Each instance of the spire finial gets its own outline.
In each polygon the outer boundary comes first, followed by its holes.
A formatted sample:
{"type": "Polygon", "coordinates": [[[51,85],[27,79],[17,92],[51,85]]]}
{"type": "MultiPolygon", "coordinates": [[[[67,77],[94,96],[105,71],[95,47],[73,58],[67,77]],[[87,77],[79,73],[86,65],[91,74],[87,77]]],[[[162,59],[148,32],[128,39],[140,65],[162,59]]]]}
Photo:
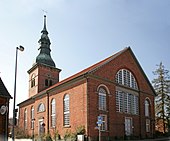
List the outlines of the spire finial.
{"type": "Polygon", "coordinates": [[[42,31],[41,32],[41,33],[48,34],[48,32],[46,28],[46,15],[44,15],[44,27],[42,31]]]}

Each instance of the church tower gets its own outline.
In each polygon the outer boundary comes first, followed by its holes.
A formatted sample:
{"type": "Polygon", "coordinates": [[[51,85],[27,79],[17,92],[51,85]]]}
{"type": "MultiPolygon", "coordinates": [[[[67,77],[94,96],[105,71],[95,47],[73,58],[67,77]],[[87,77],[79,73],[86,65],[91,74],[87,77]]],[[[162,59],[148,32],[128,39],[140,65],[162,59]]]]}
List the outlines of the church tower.
{"type": "Polygon", "coordinates": [[[51,53],[50,44],[51,44],[50,40],[48,36],[48,32],[46,26],[46,17],[44,14],[44,26],[42,31],[41,32],[42,34],[40,40],[37,42],[41,45],[40,46],[38,50],[41,50],[40,51],[39,55],[36,57],[36,61],[35,64],[33,64],[32,68],[28,70],[29,78],[29,98],[44,90],[49,87],[58,82],[59,82],[59,74],[61,70],[57,68],[51,56],[50,51],[51,53]]]}

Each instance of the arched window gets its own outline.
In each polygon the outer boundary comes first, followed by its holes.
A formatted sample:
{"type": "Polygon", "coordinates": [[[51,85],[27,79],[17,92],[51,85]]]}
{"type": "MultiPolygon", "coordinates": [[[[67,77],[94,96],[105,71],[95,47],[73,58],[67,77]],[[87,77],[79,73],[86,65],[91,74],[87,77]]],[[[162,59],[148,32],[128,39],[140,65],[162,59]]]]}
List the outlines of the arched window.
{"type": "Polygon", "coordinates": [[[45,110],[45,105],[42,103],[41,102],[38,106],[38,107],[37,111],[40,112],[44,112],[45,110]]]}
{"type": "Polygon", "coordinates": [[[51,104],[51,127],[55,127],[56,123],[56,104],[55,99],[52,99],[51,104]]]}
{"type": "Polygon", "coordinates": [[[35,74],[33,74],[31,78],[31,88],[35,86],[35,74]]]}
{"type": "Polygon", "coordinates": [[[31,129],[34,129],[34,119],[35,121],[34,116],[34,107],[32,105],[31,110],[31,129]]]}
{"type": "Polygon", "coordinates": [[[64,126],[66,126],[70,125],[70,113],[69,106],[70,108],[69,104],[70,98],[69,100],[69,96],[67,93],[64,97],[64,126]]]}
{"type": "Polygon", "coordinates": [[[123,85],[130,87],[134,89],[138,89],[137,83],[135,78],[132,73],[128,70],[124,69],[122,69],[118,71],[116,75],[116,82],[123,85]]]}
{"type": "Polygon", "coordinates": [[[106,93],[105,88],[104,90],[101,86],[98,91],[99,97],[98,101],[99,105],[99,110],[104,110],[105,112],[106,108],[106,93]]]}
{"type": "Polygon", "coordinates": [[[145,116],[148,117],[150,116],[150,106],[149,99],[145,99],[145,116]]]}
{"type": "Polygon", "coordinates": [[[27,109],[25,109],[24,112],[24,129],[27,129],[27,109]]]}

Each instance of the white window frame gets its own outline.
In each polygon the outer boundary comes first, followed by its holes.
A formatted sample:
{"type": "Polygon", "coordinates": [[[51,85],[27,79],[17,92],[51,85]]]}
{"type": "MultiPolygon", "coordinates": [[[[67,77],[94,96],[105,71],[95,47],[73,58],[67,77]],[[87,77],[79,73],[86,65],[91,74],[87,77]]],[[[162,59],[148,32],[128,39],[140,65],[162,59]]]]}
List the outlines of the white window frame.
{"type": "Polygon", "coordinates": [[[139,107],[138,96],[134,94],[132,94],[128,92],[126,92],[122,90],[123,91],[119,90],[116,90],[116,111],[119,112],[130,114],[137,115],[139,114],[139,107]]]}
{"type": "Polygon", "coordinates": [[[149,99],[145,99],[145,116],[148,117],[150,116],[150,104],[149,99]]]}
{"type": "Polygon", "coordinates": [[[137,90],[138,88],[137,82],[135,78],[131,72],[129,70],[125,69],[121,69],[117,72],[116,77],[116,79],[115,79],[117,83],[122,84],[120,85],[125,85],[126,86],[137,90]]]}
{"type": "Polygon", "coordinates": [[[34,107],[32,105],[31,110],[31,129],[34,129],[34,119],[35,121],[34,116],[34,107]]]}
{"type": "Polygon", "coordinates": [[[40,112],[44,112],[45,110],[45,105],[42,103],[41,102],[38,106],[37,111],[40,112]]]}
{"type": "Polygon", "coordinates": [[[24,112],[24,129],[27,129],[27,109],[25,109],[24,112]]]}
{"type": "Polygon", "coordinates": [[[52,99],[51,102],[51,127],[55,127],[56,125],[56,103],[55,99],[52,99]]]}
{"type": "Polygon", "coordinates": [[[106,103],[106,90],[104,88],[100,87],[99,90],[98,94],[99,96],[98,100],[99,104],[99,110],[107,111],[105,110],[107,110],[106,106],[107,108],[106,103]]]}
{"type": "Polygon", "coordinates": [[[146,132],[150,132],[150,119],[146,119],[146,132]]]}
{"type": "Polygon", "coordinates": [[[125,135],[127,136],[131,136],[133,133],[133,119],[130,117],[125,117],[125,128],[124,126],[125,130],[125,135]]]}
{"type": "Polygon", "coordinates": [[[31,79],[31,88],[35,86],[35,74],[32,74],[31,79]]]}
{"type": "Polygon", "coordinates": [[[64,126],[69,126],[70,124],[70,98],[68,94],[67,93],[64,97],[64,102],[63,100],[64,106],[64,126]]]}
{"type": "Polygon", "coordinates": [[[107,121],[107,115],[103,114],[100,114],[100,117],[101,115],[103,120],[101,126],[100,127],[100,131],[107,131],[108,124],[107,126],[108,122],[107,121]]]}

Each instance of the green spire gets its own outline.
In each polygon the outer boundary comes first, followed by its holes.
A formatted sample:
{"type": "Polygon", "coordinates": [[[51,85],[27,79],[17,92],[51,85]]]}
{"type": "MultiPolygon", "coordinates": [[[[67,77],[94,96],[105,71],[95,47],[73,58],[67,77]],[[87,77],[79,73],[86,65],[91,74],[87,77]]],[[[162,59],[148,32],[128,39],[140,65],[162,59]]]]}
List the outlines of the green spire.
{"type": "Polygon", "coordinates": [[[43,64],[50,66],[55,67],[55,64],[51,57],[50,52],[51,52],[50,45],[50,43],[51,45],[50,40],[48,36],[48,32],[46,28],[46,15],[44,15],[44,26],[42,31],[41,32],[42,34],[40,40],[38,41],[40,45],[40,49],[39,47],[40,52],[38,56],[36,58],[36,63],[43,64]]]}

